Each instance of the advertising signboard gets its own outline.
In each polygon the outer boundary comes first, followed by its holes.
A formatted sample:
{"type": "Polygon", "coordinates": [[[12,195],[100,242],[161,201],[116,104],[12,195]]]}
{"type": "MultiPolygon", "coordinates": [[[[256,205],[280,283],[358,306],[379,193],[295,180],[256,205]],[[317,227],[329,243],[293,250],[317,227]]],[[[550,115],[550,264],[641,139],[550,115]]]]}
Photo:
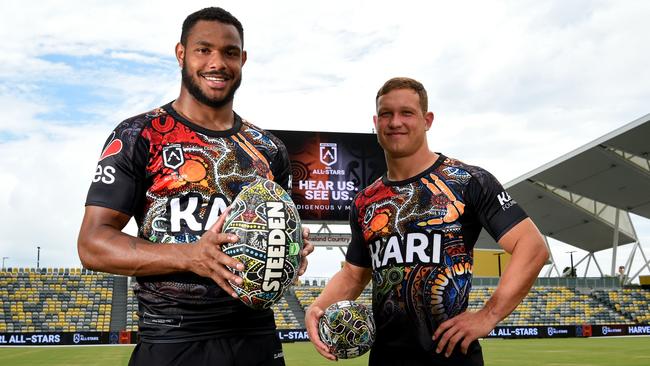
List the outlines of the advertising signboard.
{"type": "Polygon", "coordinates": [[[350,203],[358,191],[364,188],[385,173],[386,168],[383,151],[377,142],[375,134],[318,132],[271,130],[273,134],[283,141],[289,153],[292,171],[292,197],[297,206],[302,220],[313,221],[348,221],[350,203]]]}

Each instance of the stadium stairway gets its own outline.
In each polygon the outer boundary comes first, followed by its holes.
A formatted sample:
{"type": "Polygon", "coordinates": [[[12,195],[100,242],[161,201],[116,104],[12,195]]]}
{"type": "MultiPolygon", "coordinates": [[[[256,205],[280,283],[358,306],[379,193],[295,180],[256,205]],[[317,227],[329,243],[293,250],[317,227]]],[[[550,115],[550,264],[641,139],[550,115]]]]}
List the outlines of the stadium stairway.
{"type": "Polygon", "coordinates": [[[288,304],[290,309],[296,317],[301,327],[305,327],[304,321],[305,313],[295,293],[295,291],[293,288],[290,290],[285,292],[284,297],[288,304]]]}
{"type": "Polygon", "coordinates": [[[620,303],[617,307],[617,304],[613,302],[605,295],[606,291],[601,290],[599,291],[595,291],[589,295],[593,301],[601,304],[607,308],[610,312],[619,315],[628,321],[632,324],[636,323],[638,321],[630,313],[623,311],[620,307],[620,303]]]}
{"type": "Polygon", "coordinates": [[[128,278],[124,276],[114,276],[111,314],[110,329],[111,332],[115,331],[116,332],[126,329],[127,301],[127,282],[128,278]]]}

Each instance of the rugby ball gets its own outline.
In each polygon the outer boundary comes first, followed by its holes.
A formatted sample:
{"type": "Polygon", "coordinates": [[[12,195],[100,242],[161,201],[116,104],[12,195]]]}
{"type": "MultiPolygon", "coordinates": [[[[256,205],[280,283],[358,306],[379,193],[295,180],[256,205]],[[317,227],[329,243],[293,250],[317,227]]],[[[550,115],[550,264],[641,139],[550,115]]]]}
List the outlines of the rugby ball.
{"type": "Polygon", "coordinates": [[[242,272],[230,267],[229,269],[244,280],[242,284],[230,283],[242,302],[255,309],[267,309],[282,297],[283,293],[295,280],[302,260],[301,253],[303,246],[302,229],[298,211],[289,195],[281,186],[267,179],[259,178],[241,190],[233,202],[224,223],[222,232],[236,234],[240,239],[235,243],[230,243],[221,247],[224,253],[240,261],[246,267],[242,272]]]}
{"type": "Polygon", "coordinates": [[[375,339],[375,326],[373,318],[369,310],[363,305],[354,301],[340,301],[329,306],[319,320],[319,324],[318,328],[321,341],[329,347],[331,353],[337,357],[343,359],[354,358],[362,355],[370,350],[375,339]]]}

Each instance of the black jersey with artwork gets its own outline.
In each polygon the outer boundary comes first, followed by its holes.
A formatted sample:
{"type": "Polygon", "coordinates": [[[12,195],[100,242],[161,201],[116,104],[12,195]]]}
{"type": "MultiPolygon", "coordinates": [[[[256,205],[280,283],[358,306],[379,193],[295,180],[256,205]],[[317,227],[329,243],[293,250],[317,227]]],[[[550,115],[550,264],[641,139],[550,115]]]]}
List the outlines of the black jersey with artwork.
{"type": "MultiPolygon", "coordinates": [[[[235,115],[233,128],[225,131],[211,131],[187,121],[174,110],[171,103],[152,111],[126,120],[117,126],[105,143],[85,205],[108,207],[134,217],[138,226],[138,236],[154,243],[169,243],[179,245],[192,245],[213,224],[244,186],[261,176],[275,181],[288,191],[290,187],[290,165],[286,149],[279,139],[235,115]]],[[[259,311],[251,309],[227,294],[212,280],[192,273],[179,273],[167,275],[138,277],[134,288],[139,304],[139,331],[142,340],[150,342],[177,342],[228,334],[259,334],[272,333],[275,328],[272,310],[259,311]]]]}
{"type": "Polygon", "coordinates": [[[489,172],[441,155],[434,164],[421,174],[404,181],[390,181],[384,176],[363,190],[355,197],[350,214],[352,237],[345,259],[352,264],[373,269],[373,311],[378,331],[375,347],[390,346],[432,351],[434,344],[431,337],[440,323],[463,312],[467,308],[471,285],[473,262],[473,247],[483,227],[497,240],[511,228],[527,217],[524,212],[489,172]]]}

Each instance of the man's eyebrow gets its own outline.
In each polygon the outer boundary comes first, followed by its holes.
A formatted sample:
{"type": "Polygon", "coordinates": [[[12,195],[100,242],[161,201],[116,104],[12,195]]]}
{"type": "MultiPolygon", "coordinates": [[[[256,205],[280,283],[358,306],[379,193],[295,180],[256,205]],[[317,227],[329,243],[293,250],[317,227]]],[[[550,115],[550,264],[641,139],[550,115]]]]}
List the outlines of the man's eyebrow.
{"type": "Polygon", "coordinates": [[[202,40],[198,40],[200,41],[195,42],[195,45],[210,47],[213,47],[214,45],[208,41],[202,40]]]}

